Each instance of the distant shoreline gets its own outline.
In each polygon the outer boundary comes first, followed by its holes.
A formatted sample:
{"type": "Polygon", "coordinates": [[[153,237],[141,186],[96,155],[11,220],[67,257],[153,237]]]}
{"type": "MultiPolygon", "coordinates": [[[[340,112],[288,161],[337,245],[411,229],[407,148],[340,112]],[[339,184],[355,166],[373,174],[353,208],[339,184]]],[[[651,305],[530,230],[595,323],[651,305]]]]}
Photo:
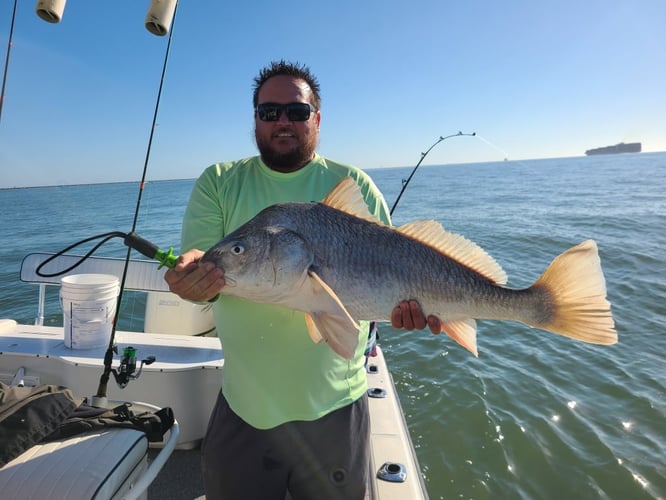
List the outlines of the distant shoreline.
{"type": "MultiPolygon", "coordinates": [[[[0,190],[38,189],[44,189],[62,187],[90,186],[103,185],[126,184],[139,184],[139,181],[110,181],[106,182],[91,182],[87,183],[65,184],[44,185],[26,186],[0,187],[0,190]]],[[[194,181],[197,178],[183,178],[181,179],[164,179],[145,181],[146,184],[157,183],[186,181],[190,180],[194,181]]]]}
{"type": "MultiPolygon", "coordinates": [[[[508,162],[524,162],[543,161],[564,160],[578,158],[586,158],[590,160],[609,155],[591,155],[593,156],[577,155],[579,156],[538,158],[530,159],[518,159],[506,158],[502,160],[498,160],[478,162],[455,162],[440,164],[423,164],[418,168],[470,165],[482,165],[494,163],[501,164],[508,162]]],[[[139,181],[133,180],[127,180],[123,181],[93,182],[85,182],[73,184],[59,184],[47,185],[25,186],[0,187],[0,191],[4,190],[27,189],[33,189],[61,187],[86,186],[121,184],[139,184],[139,181]]],[[[196,177],[191,178],[165,179],[146,180],[146,184],[167,182],[194,181],[196,177]]],[[[366,171],[403,168],[408,169],[414,168],[414,165],[405,165],[403,166],[388,166],[372,167],[364,169],[366,171]]],[[[640,153],[642,156],[666,154],[666,151],[644,151],[640,153]]]]}

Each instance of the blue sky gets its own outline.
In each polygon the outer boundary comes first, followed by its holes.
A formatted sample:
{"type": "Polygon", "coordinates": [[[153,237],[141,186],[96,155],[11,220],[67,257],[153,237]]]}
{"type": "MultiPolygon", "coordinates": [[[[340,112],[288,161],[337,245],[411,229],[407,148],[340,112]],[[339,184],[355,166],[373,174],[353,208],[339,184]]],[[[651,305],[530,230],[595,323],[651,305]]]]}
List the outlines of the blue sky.
{"type": "MultiPolygon", "coordinates": [[[[255,154],[251,100],[252,77],[269,61],[282,58],[308,63],[321,82],[323,103],[320,154],[364,168],[411,166],[438,137],[459,131],[477,133],[481,138],[456,138],[443,142],[429,154],[425,164],[465,163],[584,155],[585,149],[620,142],[641,141],[644,151],[666,151],[666,3],[662,0],[562,0],[554,2],[476,0],[454,1],[341,0],[329,2],[263,1],[247,2],[180,0],[148,171],[148,180],[196,177],[209,164],[255,154]]],[[[19,0],[0,128],[0,187],[139,180],[143,168],[167,40],[150,34],[143,25],[150,1],[122,0],[111,2],[69,0],[61,24],[49,25],[33,14],[36,1],[19,0]]],[[[0,67],[4,67],[13,1],[0,1],[0,67]]]]}

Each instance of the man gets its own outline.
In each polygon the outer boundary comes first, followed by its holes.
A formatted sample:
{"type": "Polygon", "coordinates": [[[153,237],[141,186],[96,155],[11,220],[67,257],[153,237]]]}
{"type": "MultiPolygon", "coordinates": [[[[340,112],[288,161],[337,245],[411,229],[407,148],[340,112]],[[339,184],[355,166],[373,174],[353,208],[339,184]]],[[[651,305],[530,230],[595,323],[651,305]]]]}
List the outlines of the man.
{"type": "MultiPolygon", "coordinates": [[[[303,314],[278,306],[252,303],[236,297],[218,295],[225,285],[224,272],[210,264],[197,264],[206,249],[271,204],[289,201],[319,201],[344,177],[350,176],[359,184],[370,211],[387,224],[390,220],[386,203],[371,179],[359,169],[323,158],[316,153],[321,122],[319,84],[306,66],[279,61],[263,69],[255,79],[253,102],[255,110],[255,139],[261,155],[233,162],[215,164],[205,170],[195,185],[184,218],[181,248],[183,252],[176,267],[165,274],[171,290],[189,301],[212,301],[217,329],[223,345],[225,361],[221,393],[213,410],[202,449],[204,480],[208,500],[221,498],[238,499],[284,500],[287,490],[294,499],[363,499],[368,479],[369,435],[364,350],[368,331],[366,322],[355,357],[348,361],[334,353],[326,344],[314,344],[307,333],[303,314]]],[[[422,329],[427,324],[416,301],[398,303],[391,316],[395,328],[422,329]]],[[[432,331],[440,331],[437,317],[426,320],[432,331]]]]}

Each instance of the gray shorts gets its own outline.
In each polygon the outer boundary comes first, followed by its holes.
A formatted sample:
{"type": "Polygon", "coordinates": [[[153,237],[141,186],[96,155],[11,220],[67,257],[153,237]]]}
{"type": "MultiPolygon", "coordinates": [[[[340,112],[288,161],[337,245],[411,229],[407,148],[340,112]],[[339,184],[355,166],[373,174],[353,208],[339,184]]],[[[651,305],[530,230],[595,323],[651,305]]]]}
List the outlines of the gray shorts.
{"type": "Polygon", "coordinates": [[[284,500],[288,491],[294,500],[321,499],[334,499],[355,500],[364,498],[368,480],[369,458],[369,420],[367,394],[349,406],[335,411],[317,420],[289,422],[268,430],[257,429],[247,424],[230,409],[221,392],[210,418],[206,435],[202,447],[202,464],[207,500],[284,500]]]}

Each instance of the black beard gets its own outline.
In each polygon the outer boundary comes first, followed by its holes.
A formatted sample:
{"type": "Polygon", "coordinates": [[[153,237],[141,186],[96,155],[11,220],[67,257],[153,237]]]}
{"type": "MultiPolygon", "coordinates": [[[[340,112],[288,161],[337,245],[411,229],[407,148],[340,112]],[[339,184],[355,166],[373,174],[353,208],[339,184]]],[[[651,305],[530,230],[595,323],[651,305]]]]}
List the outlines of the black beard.
{"type": "Polygon", "coordinates": [[[298,170],[312,160],[315,148],[307,144],[299,144],[297,147],[286,153],[277,153],[267,144],[261,141],[257,138],[256,140],[258,149],[263,162],[267,166],[273,170],[288,172],[298,170]]]}

